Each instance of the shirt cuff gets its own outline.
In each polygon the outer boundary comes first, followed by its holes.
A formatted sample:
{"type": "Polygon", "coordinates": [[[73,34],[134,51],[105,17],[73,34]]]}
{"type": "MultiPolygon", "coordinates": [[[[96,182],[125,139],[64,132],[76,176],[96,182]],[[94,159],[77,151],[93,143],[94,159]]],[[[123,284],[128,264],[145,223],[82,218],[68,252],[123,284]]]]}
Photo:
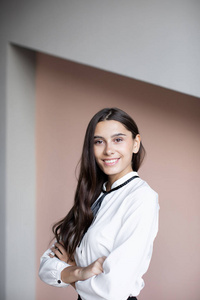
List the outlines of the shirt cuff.
{"type": "Polygon", "coordinates": [[[65,262],[58,259],[59,258],[53,257],[54,258],[49,257],[49,254],[51,251],[49,248],[43,255],[41,258],[40,268],[39,272],[39,276],[42,281],[50,285],[58,287],[65,287],[69,285],[61,280],[61,273],[65,268],[71,266],[65,262]]]}
{"type": "Polygon", "coordinates": [[[56,282],[55,284],[59,287],[65,287],[69,285],[69,284],[66,283],[61,280],[61,273],[63,270],[64,269],[67,267],[69,267],[69,265],[65,264],[60,264],[57,266],[56,279],[55,277],[56,282]]]}

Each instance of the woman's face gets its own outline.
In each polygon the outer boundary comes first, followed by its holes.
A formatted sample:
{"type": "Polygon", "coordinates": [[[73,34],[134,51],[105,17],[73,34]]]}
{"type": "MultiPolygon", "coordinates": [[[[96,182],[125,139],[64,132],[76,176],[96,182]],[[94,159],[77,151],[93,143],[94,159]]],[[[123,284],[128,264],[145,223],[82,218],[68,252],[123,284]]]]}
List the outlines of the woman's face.
{"type": "Polygon", "coordinates": [[[124,125],[117,121],[111,120],[106,120],[98,123],[95,129],[94,138],[94,153],[96,161],[101,170],[108,176],[108,180],[111,184],[126,174],[132,171],[132,154],[139,152],[140,141],[140,137],[138,134],[134,140],[131,132],[124,127],[124,125]]]}

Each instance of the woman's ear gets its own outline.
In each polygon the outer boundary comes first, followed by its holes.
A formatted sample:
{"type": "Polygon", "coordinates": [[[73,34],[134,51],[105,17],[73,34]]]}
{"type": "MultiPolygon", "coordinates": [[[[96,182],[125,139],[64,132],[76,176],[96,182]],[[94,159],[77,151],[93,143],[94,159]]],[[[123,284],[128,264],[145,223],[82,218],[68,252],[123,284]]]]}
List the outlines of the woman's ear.
{"type": "Polygon", "coordinates": [[[133,153],[136,153],[134,154],[138,153],[138,152],[140,148],[140,144],[141,138],[139,134],[137,134],[134,140],[133,151],[133,153]]]}

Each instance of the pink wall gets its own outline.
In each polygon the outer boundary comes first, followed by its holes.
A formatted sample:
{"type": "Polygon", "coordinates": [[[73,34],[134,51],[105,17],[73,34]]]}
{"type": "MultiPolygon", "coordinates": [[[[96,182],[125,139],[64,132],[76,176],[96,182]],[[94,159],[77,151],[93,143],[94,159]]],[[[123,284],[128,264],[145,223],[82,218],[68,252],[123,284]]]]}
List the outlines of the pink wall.
{"type": "MultiPolygon", "coordinates": [[[[160,230],[155,243],[153,258],[148,273],[144,276],[146,285],[138,300],[186,300],[190,299],[198,300],[200,295],[199,274],[199,266],[200,260],[199,253],[200,203],[200,187],[199,182],[200,160],[199,156],[200,142],[199,136],[200,122],[200,103],[199,99],[110,73],[42,54],[38,54],[37,62],[36,90],[37,94],[36,105],[37,127],[37,259],[39,268],[39,257],[48,246],[51,236],[51,225],[64,216],[72,205],[76,183],[75,168],[80,156],[85,129],[90,118],[101,108],[115,106],[127,111],[138,123],[147,153],[145,162],[139,173],[160,195],[160,230]]],[[[38,279],[37,284],[37,300],[46,300],[77,299],[76,294],[71,288],[59,289],[47,286],[38,279]]]]}

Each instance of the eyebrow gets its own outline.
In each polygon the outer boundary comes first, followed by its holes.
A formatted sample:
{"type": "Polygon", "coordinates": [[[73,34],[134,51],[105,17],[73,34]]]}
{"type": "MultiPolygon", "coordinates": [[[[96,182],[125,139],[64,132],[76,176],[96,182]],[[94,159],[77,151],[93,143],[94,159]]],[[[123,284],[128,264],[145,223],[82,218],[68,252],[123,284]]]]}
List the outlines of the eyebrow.
{"type": "MultiPolygon", "coordinates": [[[[121,133],[117,133],[113,135],[112,134],[111,138],[119,136],[126,136],[126,134],[121,133]]],[[[94,139],[99,138],[104,138],[101,136],[94,136],[94,139]]]]}

